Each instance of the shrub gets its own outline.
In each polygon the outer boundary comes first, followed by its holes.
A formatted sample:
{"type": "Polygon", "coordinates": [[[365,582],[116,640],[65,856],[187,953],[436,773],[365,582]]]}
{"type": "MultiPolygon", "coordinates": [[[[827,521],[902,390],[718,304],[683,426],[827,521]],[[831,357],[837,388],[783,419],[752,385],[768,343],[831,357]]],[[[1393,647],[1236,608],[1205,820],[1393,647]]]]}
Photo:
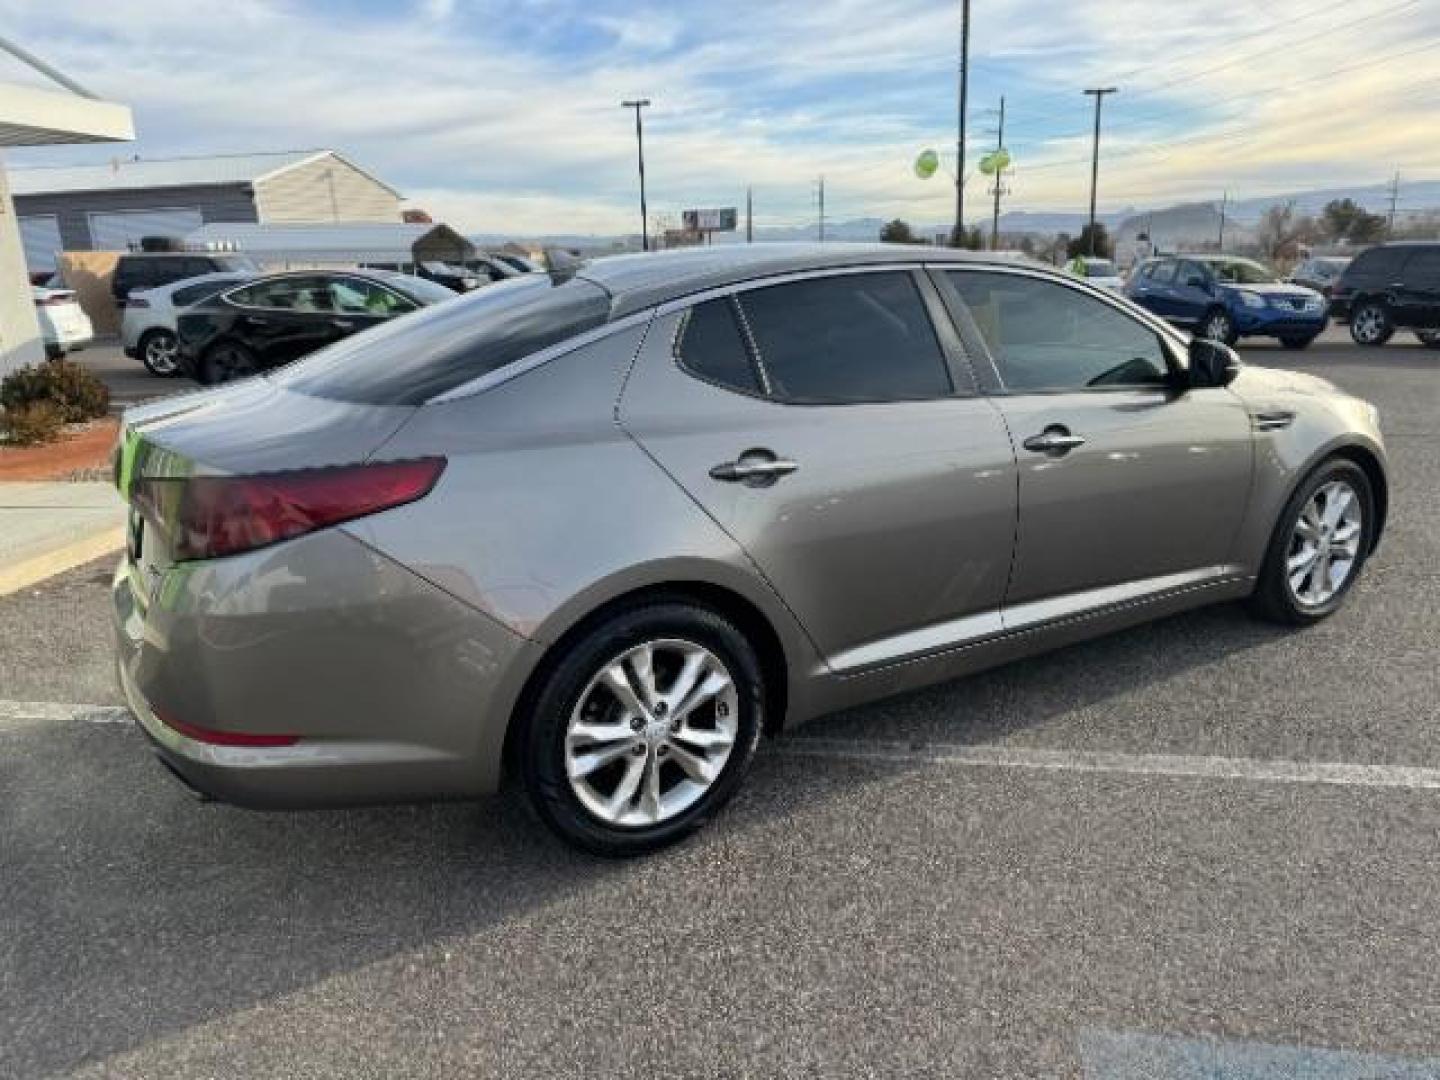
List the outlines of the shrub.
{"type": "Polygon", "coordinates": [[[0,416],[0,430],[12,444],[21,446],[36,445],[53,442],[58,439],[65,425],[64,417],[58,406],[48,401],[34,401],[12,409],[7,408],[0,416]]]}
{"type": "Polygon", "coordinates": [[[109,405],[109,389],[94,375],[78,363],[58,359],[18,369],[0,381],[0,406],[7,412],[15,412],[30,404],[48,402],[58,410],[63,422],[76,423],[105,416],[109,405]]]}

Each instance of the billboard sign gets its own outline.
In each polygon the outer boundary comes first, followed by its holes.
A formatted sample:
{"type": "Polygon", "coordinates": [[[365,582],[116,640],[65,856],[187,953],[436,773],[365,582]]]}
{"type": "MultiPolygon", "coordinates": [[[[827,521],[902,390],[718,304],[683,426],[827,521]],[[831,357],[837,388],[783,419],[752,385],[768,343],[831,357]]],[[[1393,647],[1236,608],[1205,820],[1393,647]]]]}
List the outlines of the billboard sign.
{"type": "Polygon", "coordinates": [[[699,232],[735,231],[737,227],[737,208],[702,209],[685,210],[682,214],[683,229],[699,232]]]}

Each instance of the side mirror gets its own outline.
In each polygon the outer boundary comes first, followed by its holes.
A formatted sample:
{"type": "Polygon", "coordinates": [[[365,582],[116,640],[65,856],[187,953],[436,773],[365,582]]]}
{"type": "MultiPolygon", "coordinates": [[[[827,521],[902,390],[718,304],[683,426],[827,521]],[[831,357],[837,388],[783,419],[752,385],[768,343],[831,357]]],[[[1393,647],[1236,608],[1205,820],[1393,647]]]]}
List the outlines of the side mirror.
{"type": "Polygon", "coordinates": [[[1227,386],[1234,379],[1242,364],[1238,355],[1224,343],[1201,337],[1193,337],[1188,348],[1189,374],[1188,385],[1192,388],[1210,388],[1227,386]]]}

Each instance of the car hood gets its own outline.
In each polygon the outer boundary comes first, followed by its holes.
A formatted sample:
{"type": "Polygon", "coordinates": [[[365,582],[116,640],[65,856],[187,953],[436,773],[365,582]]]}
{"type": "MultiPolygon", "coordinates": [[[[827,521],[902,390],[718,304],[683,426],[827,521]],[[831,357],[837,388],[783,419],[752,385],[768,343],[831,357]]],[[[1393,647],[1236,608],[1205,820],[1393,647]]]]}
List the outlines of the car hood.
{"type": "Polygon", "coordinates": [[[1346,398],[1350,396],[1326,379],[1309,374],[1289,370],[1245,365],[1241,367],[1228,389],[1247,400],[1272,398],[1278,395],[1291,395],[1336,398],[1346,398]]]}
{"type": "Polygon", "coordinates": [[[194,473],[244,474],[362,462],[393,436],[416,411],[410,407],[377,406],[322,399],[287,390],[260,376],[234,384],[181,395],[126,410],[123,418],[122,439],[144,443],[146,460],[154,463],[154,475],[186,475],[194,473]]]}

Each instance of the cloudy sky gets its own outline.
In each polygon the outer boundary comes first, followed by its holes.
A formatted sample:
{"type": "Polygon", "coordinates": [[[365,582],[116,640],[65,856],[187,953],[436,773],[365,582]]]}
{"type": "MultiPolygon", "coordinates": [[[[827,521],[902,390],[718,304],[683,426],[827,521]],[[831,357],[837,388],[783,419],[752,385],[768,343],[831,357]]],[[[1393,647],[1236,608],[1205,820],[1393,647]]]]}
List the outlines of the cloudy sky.
{"type": "MultiPolygon", "coordinates": [[[[140,141],[118,151],[150,157],[317,147],[337,148],[399,188],[410,200],[470,232],[607,232],[636,229],[633,119],[618,101],[648,95],[647,163],[651,212],[740,203],[753,184],[759,224],[790,225],[813,221],[815,178],[825,175],[830,217],[886,216],[941,223],[953,213],[953,188],[943,175],[921,182],[909,170],[917,150],[932,145],[953,157],[959,0],[382,0],[50,0],[0,0],[4,32],[102,95],[134,105],[140,141]]],[[[1440,4],[1435,0],[1206,0],[973,0],[971,158],[994,142],[994,105],[1007,96],[1007,142],[1017,164],[1007,208],[1035,210],[1081,209],[1088,197],[1091,108],[1081,86],[1119,85],[1107,104],[1101,207],[1163,204],[1183,198],[1248,197],[1311,187],[1381,182],[1397,169],[1416,179],[1440,179],[1440,4]]],[[[13,152],[10,164],[107,159],[114,149],[13,152]]],[[[966,187],[973,206],[984,200],[984,177],[966,187]]]]}

